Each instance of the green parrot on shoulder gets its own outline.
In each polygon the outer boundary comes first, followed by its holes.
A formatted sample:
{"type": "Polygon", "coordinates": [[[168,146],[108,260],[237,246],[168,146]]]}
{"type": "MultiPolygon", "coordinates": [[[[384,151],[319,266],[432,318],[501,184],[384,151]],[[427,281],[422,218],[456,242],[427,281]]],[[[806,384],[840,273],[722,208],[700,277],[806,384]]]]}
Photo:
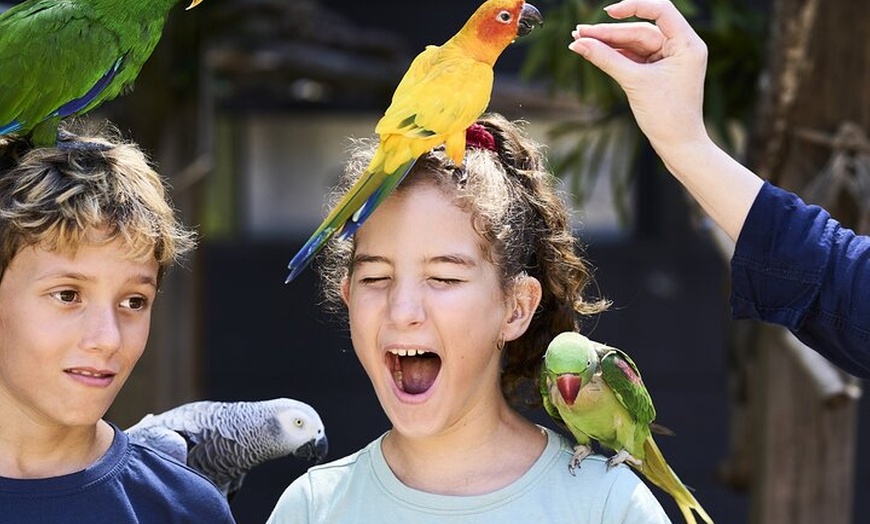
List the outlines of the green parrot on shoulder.
{"type": "MultiPolygon", "coordinates": [[[[86,113],[105,101],[113,99],[130,87],[159,41],[169,12],[179,0],[28,0],[0,14],[0,136],[12,135],[26,137],[37,147],[56,145],[58,125],[62,119],[86,113]]],[[[197,6],[203,0],[193,0],[188,9],[197,6]]]]}
{"type": "Polygon", "coordinates": [[[576,439],[575,454],[568,468],[572,473],[592,451],[591,444],[592,439],[617,452],[608,462],[608,468],[624,462],[674,498],[687,523],[697,524],[692,509],[708,524],[713,524],[712,519],[667,463],[652,436],[650,428],[656,416],[655,408],[637,367],[630,357],[619,349],[595,342],[577,332],[565,332],[556,336],[547,347],[541,371],[540,387],[545,409],[554,420],[565,425],[576,439]]]}

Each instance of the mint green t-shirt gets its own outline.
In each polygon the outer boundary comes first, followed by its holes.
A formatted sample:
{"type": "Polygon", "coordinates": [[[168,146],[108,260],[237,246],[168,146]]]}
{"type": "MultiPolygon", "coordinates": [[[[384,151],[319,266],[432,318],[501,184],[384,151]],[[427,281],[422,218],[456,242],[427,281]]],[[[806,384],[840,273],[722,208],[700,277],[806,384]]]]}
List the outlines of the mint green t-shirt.
{"type": "Polygon", "coordinates": [[[547,429],[548,443],[542,455],[524,475],[508,486],[487,494],[470,496],[453,496],[433,494],[410,488],[399,481],[389,468],[381,451],[382,436],[354,454],[330,463],[314,467],[294,481],[281,496],[267,524],[316,523],[342,524],[347,523],[435,523],[538,524],[543,522],[590,524],[662,524],[671,523],[660,505],[648,488],[627,466],[621,465],[607,471],[605,458],[599,455],[586,457],[573,477],[567,469],[573,452],[572,444],[559,434],[547,429]]]}

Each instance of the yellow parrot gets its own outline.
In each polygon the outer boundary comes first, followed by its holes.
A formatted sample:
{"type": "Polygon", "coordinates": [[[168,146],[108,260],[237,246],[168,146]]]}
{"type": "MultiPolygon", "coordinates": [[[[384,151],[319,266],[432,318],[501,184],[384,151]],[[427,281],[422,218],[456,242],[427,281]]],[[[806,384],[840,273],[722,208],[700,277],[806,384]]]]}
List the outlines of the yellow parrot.
{"type": "Polygon", "coordinates": [[[459,32],[441,46],[429,45],[415,58],[394,92],[391,104],[374,129],[379,136],[379,145],[366,171],[329,214],[288,265],[290,272],[286,282],[295,278],[333,235],[337,234],[342,238],[352,234],[401,181],[410,170],[417,158],[434,148],[444,145],[447,154],[458,167],[464,160],[466,130],[484,112],[489,103],[493,82],[493,66],[504,49],[519,36],[524,36],[543,21],[541,14],[534,6],[521,0],[486,0],[472,15],[459,32]]]}

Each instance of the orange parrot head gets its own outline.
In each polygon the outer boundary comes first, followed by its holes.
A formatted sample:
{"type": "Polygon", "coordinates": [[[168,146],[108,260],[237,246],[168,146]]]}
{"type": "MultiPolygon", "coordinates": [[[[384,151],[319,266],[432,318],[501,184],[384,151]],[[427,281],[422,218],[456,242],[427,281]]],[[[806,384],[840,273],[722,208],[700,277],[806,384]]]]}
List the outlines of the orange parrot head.
{"type": "Polygon", "coordinates": [[[527,35],[535,26],[544,24],[542,16],[538,9],[522,0],[486,0],[475,12],[456,36],[467,53],[482,61],[493,64],[505,48],[518,37],[527,35]]]}

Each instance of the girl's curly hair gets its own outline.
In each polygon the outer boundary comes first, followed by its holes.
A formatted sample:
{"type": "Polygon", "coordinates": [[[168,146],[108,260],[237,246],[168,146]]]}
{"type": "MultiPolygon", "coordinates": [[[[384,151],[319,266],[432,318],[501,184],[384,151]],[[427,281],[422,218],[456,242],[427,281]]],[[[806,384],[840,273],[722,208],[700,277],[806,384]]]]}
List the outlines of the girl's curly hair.
{"type": "MultiPolygon", "coordinates": [[[[503,290],[507,291],[520,275],[525,274],[536,278],[542,285],[542,299],[526,333],[505,345],[502,366],[502,389],[511,401],[539,400],[538,395],[528,399],[522,399],[523,384],[536,383],[543,354],[552,338],[564,331],[578,329],[579,317],[599,313],[609,306],[605,300],[587,300],[583,295],[592,278],[591,270],[582,257],[582,251],[572,231],[569,213],[564,200],[555,185],[555,177],[548,171],[541,146],[525,135],[520,126],[496,114],[486,114],[477,121],[495,138],[495,150],[467,148],[463,166],[455,166],[440,149],[422,156],[396,191],[401,192],[420,183],[434,184],[452,197],[457,205],[471,213],[474,227],[480,236],[484,253],[499,271],[503,290]]],[[[331,240],[318,260],[325,303],[334,312],[346,312],[341,293],[342,281],[351,274],[354,245],[352,237],[342,240],[331,240]]],[[[377,144],[371,139],[356,142],[343,176],[331,196],[332,206],[345,194],[367,167],[377,144]]]]}

